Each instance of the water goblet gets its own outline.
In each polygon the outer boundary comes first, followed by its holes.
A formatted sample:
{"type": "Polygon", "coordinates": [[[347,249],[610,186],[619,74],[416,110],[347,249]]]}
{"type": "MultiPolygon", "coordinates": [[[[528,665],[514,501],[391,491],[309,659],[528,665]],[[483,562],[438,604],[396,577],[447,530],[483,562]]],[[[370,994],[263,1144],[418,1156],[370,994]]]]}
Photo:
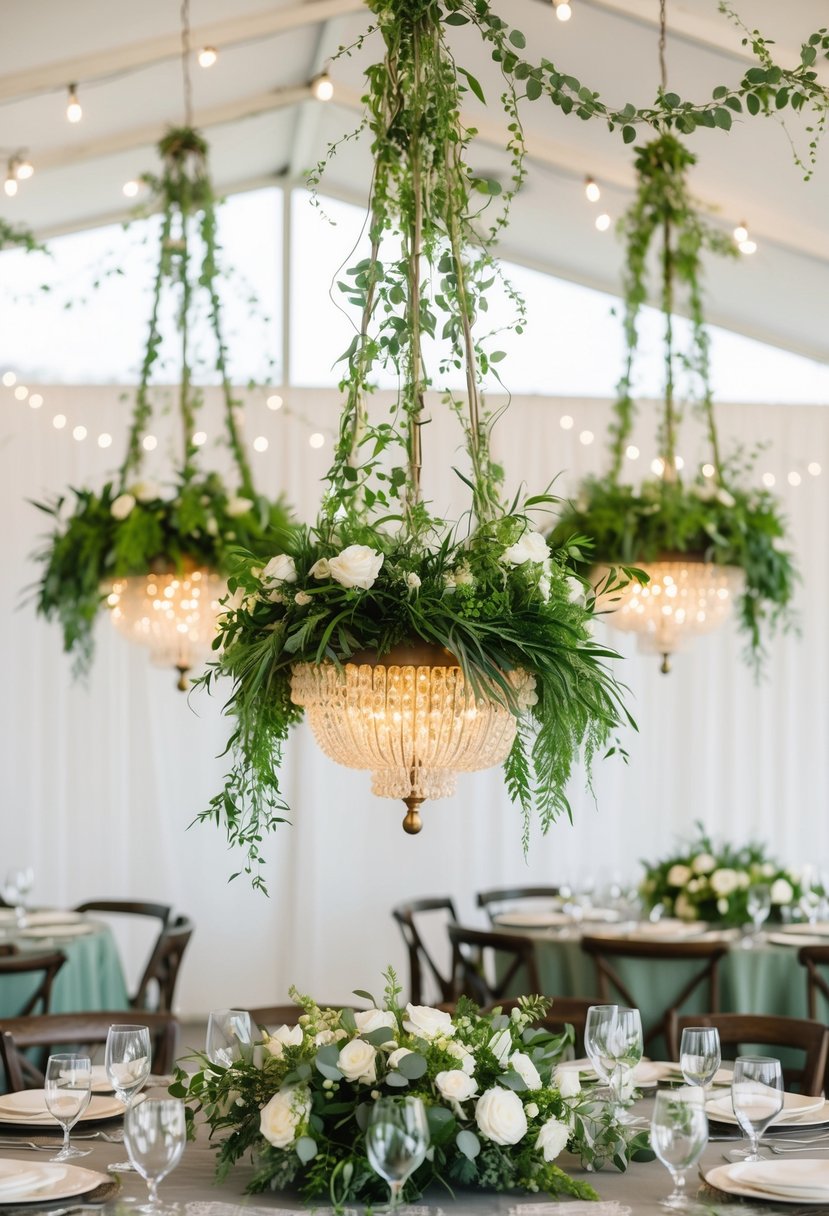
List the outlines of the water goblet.
{"type": "Polygon", "coordinates": [[[689,1086],[698,1086],[702,1088],[707,1099],[708,1092],[721,1063],[721,1047],[718,1029],[711,1027],[685,1027],[682,1032],[679,1061],[681,1071],[684,1079],[689,1086]]]}
{"type": "MultiPolygon", "coordinates": [[[[136,1095],[146,1082],[150,1074],[152,1054],[149,1030],[146,1026],[126,1024],[113,1024],[108,1031],[105,1053],[105,1065],[108,1078],[117,1097],[125,1105],[125,1121],[136,1095]]],[[[112,1165],[112,1169],[122,1171],[132,1170],[131,1162],[119,1162],[112,1165]]],[[[117,1135],[118,1140],[124,1140],[124,1131],[117,1135]]]]}
{"type": "Polygon", "coordinates": [[[764,1160],[759,1151],[759,1140],[766,1129],[783,1108],[783,1081],[780,1061],[772,1057],[747,1056],[737,1056],[734,1067],[731,1090],[733,1111],[741,1129],[749,1141],[749,1150],[734,1150],[727,1155],[732,1159],[753,1162],[764,1160]]]}
{"type": "Polygon", "coordinates": [[[91,1061],[88,1057],[67,1053],[59,1053],[48,1057],[44,1083],[45,1106],[63,1129],[64,1137],[61,1150],[51,1161],[63,1161],[88,1155],[90,1150],[80,1150],[71,1146],[70,1139],[71,1129],[89,1105],[91,1094],[91,1061]]]}
{"type": "Polygon", "coordinates": [[[18,929],[24,929],[29,925],[26,913],[26,898],[31,891],[34,881],[34,873],[32,867],[19,867],[11,870],[6,874],[3,885],[3,898],[14,907],[16,924],[18,929]]]}
{"type": "Polygon", "coordinates": [[[685,1174],[698,1161],[706,1145],[708,1136],[708,1123],[705,1110],[703,1089],[684,1086],[678,1089],[657,1091],[651,1125],[651,1146],[658,1159],[671,1172],[673,1187],[671,1194],[661,1201],[661,1206],[670,1210],[685,1210],[691,1205],[685,1187],[685,1174]]]}
{"type": "Polygon", "coordinates": [[[144,1179],[148,1186],[149,1202],[135,1209],[153,1216],[177,1210],[176,1206],[165,1207],[159,1200],[158,1186],[180,1161],[186,1142],[185,1104],[175,1099],[148,1099],[127,1109],[125,1116],[125,1142],[132,1166],[144,1179]]]}
{"type": "Polygon", "coordinates": [[[206,1039],[206,1053],[212,1064],[227,1068],[237,1061],[250,1058],[253,1038],[251,1017],[247,1011],[228,1009],[210,1011],[206,1039]]]}
{"type": "Polygon", "coordinates": [[[394,1211],[399,1205],[405,1182],[424,1160],[430,1139],[424,1103],[414,1096],[380,1097],[373,1105],[366,1130],[366,1150],[370,1167],[388,1182],[390,1193],[389,1210],[394,1211]]]}
{"type": "Polygon", "coordinates": [[[643,1053],[643,1034],[640,1011],[636,1009],[619,1007],[615,1023],[608,1045],[615,1061],[610,1077],[610,1089],[616,1117],[620,1122],[630,1122],[630,1117],[624,1109],[625,1093],[636,1065],[641,1061],[643,1053]]]}
{"type": "Polygon", "coordinates": [[[759,942],[762,925],[768,919],[771,909],[771,896],[770,887],[766,884],[752,884],[747,890],[747,910],[752,922],[753,927],[751,936],[746,938],[744,944],[748,947],[754,946],[759,942]]]}

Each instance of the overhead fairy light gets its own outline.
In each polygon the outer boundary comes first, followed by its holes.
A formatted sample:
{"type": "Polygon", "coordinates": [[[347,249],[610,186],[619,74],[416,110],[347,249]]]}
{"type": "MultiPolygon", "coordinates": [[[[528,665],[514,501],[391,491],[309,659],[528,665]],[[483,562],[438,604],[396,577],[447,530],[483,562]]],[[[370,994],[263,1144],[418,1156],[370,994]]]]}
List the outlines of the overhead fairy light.
{"type": "Polygon", "coordinates": [[[595,226],[598,231],[603,232],[609,229],[611,222],[611,218],[609,214],[605,213],[600,213],[595,220],[595,226]]]}
{"type": "Polygon", "coordinates": [[[19,157],[14,159],[14,174],[18,181],[22,181],[27,180],[33,176],[34,172],[34,166],[26,157],[20,158],[19,157]]]}
{"type": "Polygon", "coordinates": [[[9,370],[4,373],[2,377],[2,382],[5,387],[13,387],[17,381],[17,377],[15,373],[9,370]]]}
{"type": "Polygon", "coordinates": [[[315,449],[318,449],[324,446],[325,440],[325,436],[320,432],[314,432],[309,437],[308,441],[310,446],[315,449]]]}
{"type": "Polygon", "coordinates": [[[15,196],[18,191],[18,183],[13,171],[12,164],[13,163],[9,162],[7,173],[4,183],[4,192],[10,198],[15,196]]]}
{"type": "Polygon", "coordinates": [[[217,62],[218,56],[218,52],[216,48],[211,46],[205,46],[198,51],[197,60],[201,67],[206,69],[212,67],[217,62]]]}
{"type": "Polygon", "coordinates": [[[560,21],[565,22],[570,20],[572,16],[572,7],[568,0],[553,0],[556,17],[560,21]]]}
{"type": "Polygon", "coordinates": [[[140,188],[140,184],[138,181],[131,179],[123,184],[122,191],[125,196],[132,199],[138,195],[140,188]]]}
{"type": "Polygon", "coordinates": [[[745,221],[741,221],[733,230],[733,236],[741,253],[749,256],[757,251],[757,243],[751,238],[745,221]]]}
{"type": "Polygon", "coordinates": [[[600,188],[596,182],[590,175],[585,178],[585,194],[588,201],[595,204],[601,197],[601,192],[600,188]]]}
{"type": "Polygon", "coordinates": [[[329,101],[333,98],[334,92],[334,86],[330,77],[327,72],[323,72],[314,77],[311,82],[311,90],[313,95],[317,100],[325,102],[329,101]]]}
{"type": "Polygon", "coordinates": [[[266,404],[270,410],[275,411],[279,410],[284,404],[283,398],[278,394],[273,394],[267,397],[266,404]]]}
{"type": "Polygon", "coordinates": [[[83,111],[78,98],[77,86],[74,82],[68,85],[68,98],[66,112],[66,117],[69,122],[75,124],[81,121],[83,115],[83,111]]]}
{"type": "Polygon", "coordinates": [[[820,475],[822,471],[822,468],[819,462],[814,461],[809,463],[807,470],[810,475],[815,477],[820,475]]]}
{"type": "Polygon", "coordinates": [[[635,445],[632,444],[627,446],[626,453],[627,458],[631,460],[635,460],[639,458],[640,452],[639,448],[635,445]]]}

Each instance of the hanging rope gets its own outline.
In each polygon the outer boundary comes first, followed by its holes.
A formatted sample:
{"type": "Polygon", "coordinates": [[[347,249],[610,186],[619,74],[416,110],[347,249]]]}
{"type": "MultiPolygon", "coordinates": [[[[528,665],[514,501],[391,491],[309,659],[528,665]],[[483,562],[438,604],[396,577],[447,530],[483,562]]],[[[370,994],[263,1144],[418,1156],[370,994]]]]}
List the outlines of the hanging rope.
{"type": "Polygon", "coordinates": [[[182,0],[180,11],[181,31],[181,59],[184,105],[184,123],[187,128],[191,128],[193,123],[192,83],[190,72],[190,5],[189,0],[182,0]]]}
{"type": "Polygon", "coordinates": [[[666,8],[666,0],[660,0],[660,13],[659,20],[660,24],[659,47],[659,54],[661,85],[661,90],[663,94],[667,91],[666,39],[667,33],[666,8]]]}

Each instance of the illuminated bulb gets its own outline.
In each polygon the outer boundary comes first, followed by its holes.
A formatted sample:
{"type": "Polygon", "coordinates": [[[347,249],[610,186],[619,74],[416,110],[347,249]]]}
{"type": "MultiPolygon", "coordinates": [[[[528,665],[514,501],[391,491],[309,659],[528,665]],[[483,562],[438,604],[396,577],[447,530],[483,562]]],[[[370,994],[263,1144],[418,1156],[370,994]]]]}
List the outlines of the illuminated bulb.
{"type": "Polygon", "coordinates": [[[212,66],[217,62],[218,56],[217,50],[211,46],[207,46],[200,49],[197,57],[199,66],[206,69],[212,66]]]}
{"type": "Polygon", "coordinates": [[[757,248],[756,242],[750,239],[740,242],[739,247],[740,252],[746,255],[750,255],[756,252],[757,248]]]}
{"type": "Polygon", "coordinates": [[[100,433],[97,439],[97,443],[100,448],[105,449],[112,445],[112,436],[108,433],[100,433]]]}
{"type": "Polygon", "coordinates": [[[610,214],[602,213],[595,218],[595,226],[597,230],[603,232],[609,229],[611,222],[610,214]]]}
{"type": "Polygon", "coordinates": [[[153,435],[150,434],[145,436],[142,441],[143,448],[147,451],[153,451],[157,446],[157,438],[153,435]]]}
{"type": "Polygon", "coordinates": [[[66,425],[67,420],[65,415],[61,414],[58,414],[53,417],[52,424],[54,428],[59,430],[63,429],[66,425]]]}
{"type": "Polygon", "coordinates": [[[14,197],[18,191],[18,182],[10,170],[4,182],[4,192],[9,197],[14,197]]]}
{"type": "Polygon", "coordinates": [[[813,476],[820,476],[822,469],[820,463],[816,462],[810,462],[808,466],[808,473],[813,476]]]}
{"type": "Polygon", "coordinates": [[[85,439],[87,435],[87,428],[82,425],[78,425],[72,430],[73,438],[78,441],[81,441],[85,439]]]}
{"type": "Polygon", "coordinates": [[[202,431],[199,431],[193,434],[192,441],[193,445],[198,447],[205,444],[207,437],[206,432],[202,431]]]}
{"type": "Polygon", "coordinates": [[[556,15],[559,21],[565,22],[571,19],[572,13],[572,8],[568,0],[554,0],[555,10],[556,15]]]}
{"type": "Polygon", "coordinates": [[[800,473],[796,471],[790,471],[787,478],[789,484],[794,487],[799,486],[802,480],[800,473]]]}
{"type": "Polygon", "coordinates": [[[639,459],[640,451],[637,446],[631,444],[627,447],[626,451],[626,455],[628,459],[633,460],[639,459]]]}
{"type": "Polygon", "coordinates": [[[279,394],[274,394],[267,397],[266,404],[269,409],[276,411],[280,409],[284,404],[283,399],[279,394]]]}
{"type": "Polygon", "coordinates": [[[81,121],[83,112],[77,96],[77,86],[71,83],[68,87],[68,100],[66,112],[67,120],[71,123],[75,124],[81,121]]]}
{"type": "Polygon", "coordinates": [[[334,88],[333,83],[327,73],[321,73],[312,80],[311,85],[311,90],[315,98],[320,101],[326,102],[332,99],[334,92],[334,88]]]}
{"type": "Polygon", "coordinates": [[[679,472],[684,466],[684,459],[680,456],[676,456],[674,461],[675,467],[679,472]]]}
{"type": "Polygon", "coordinates": [[[267,438],[263,436],[257,436],[253,442],[253,447],[256,452],[265,452],[268,448],[269,444],[267,438]]]}
{"type": "Polygon", "coordinates": [[[37,393],[32,393],[29,397],[29,406],[33,409],[39,409],[43,404],[43,398],[41,394],[37,393]]]}
{"type": "Polygon", "coordinates": [[[560,420],[560,425],[561,429],[568,430],[573,428],[574,424],[574,419],[569,415],[563,415],[560,420]]]}
{"type": "Polygon", "coordinates": [[[587,177],[585,184],[585,194],[588,201],[592,203],[599,201],[601,194],[600,188],[592,177],[587,177]]]}
{"type": "Polygon", "coordinates": [[[2,377],[2,382],[4,386],[11,387],[16,383],[17,379],[16,374],[11,371],[6,371],[2,377]]]}
{"type": "Polygon", "coordinates": [[[593,432],[589,430],[583,430],[579,436],[580,441],[583,445],[587,446],[593,442],[594,436],[593,432]]]}
{"type": "Polygon", "coordinates": [[[665,466],[663,459],[656,457],[651,463],[651,470],[655,475],[660,476],[664,473],[665,466]]]}
{"type": "Polygon", "coordinates": [[[776,480],[774,474],[767,472],[762,475],[762,481],[765,487],[770,488],[774,487],[776,480]]]}
{"type": "Polygon", "coordinates": [[[312,448],[317,449],[321,448],[325,442],[325,435],[316,431],[309,436],[309,444],[312,448]]]}
{"type": "Polygon", "coordinates": [[[29,179],[34,175],[34,167],[30,161],[24,159],[16,161],[15,170],[15,175],[20,181],[29,179]]]}
{"type": "Polygon", "coordinates": [[[712,478],[716,471],[714,465],[707,463],[702,465],[702,473],[704,477],[708,478],[712,478]]]}
{"type": "Polygon", "coordinates": [[[29,393],[29,391],[27,387],[21,384],[16,387],[14,391],[14,395],[17,400],[22,401],[26,399],[29,393]]]}
{"type": "Polygon", "coordinates": [[[137,196],[139,192],[140,186],[139,182],[135,180],[129,180],[122,186],[122,191],[125,196],[129,198],[133,198],[137,196]]]}
{"type": "Polygon", "coordinates": [[[734,228],[733,233],[734,240],[739,244],[748,240],[749,236],[748,230],[744,223],[741,223],[734,228]]]}

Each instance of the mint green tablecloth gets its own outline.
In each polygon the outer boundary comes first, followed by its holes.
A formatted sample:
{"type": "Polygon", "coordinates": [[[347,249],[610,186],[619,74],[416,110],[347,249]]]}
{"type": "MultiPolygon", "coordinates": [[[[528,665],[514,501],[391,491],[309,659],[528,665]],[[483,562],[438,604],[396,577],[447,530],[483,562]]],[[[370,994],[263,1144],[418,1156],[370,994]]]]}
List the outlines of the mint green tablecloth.
{"type": "MultiPolygon", "coordinates": [[[[66,955],[67,960],[56,977],[52,988],[51,1013],[128,1009],[129,1000],[119,954],[113,935],[107,926],[96,922],[93,931],[73,936],[34,939],[10,933],[4,940],[14,939],[20,951],[42,953],[58,950],[66,955]]],[[[42,972],[33,975],[7,976],[0,975],[0,1019],[17,1016],[25,1002],[37,986],[42,972]]]]}

